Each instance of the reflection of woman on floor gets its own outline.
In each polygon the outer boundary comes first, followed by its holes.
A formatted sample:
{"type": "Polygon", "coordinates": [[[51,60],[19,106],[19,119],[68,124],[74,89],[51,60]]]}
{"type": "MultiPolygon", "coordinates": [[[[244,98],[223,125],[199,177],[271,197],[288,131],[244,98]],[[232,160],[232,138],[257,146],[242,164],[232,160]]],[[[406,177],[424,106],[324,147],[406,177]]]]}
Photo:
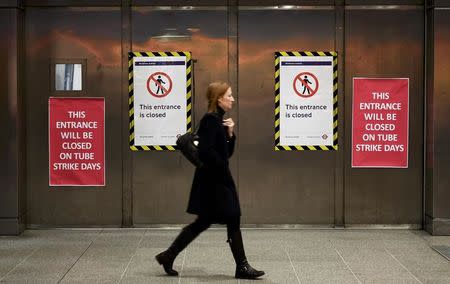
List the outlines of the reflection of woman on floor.
{"type": "Polygon", "coordinates": [[[220,82],[214,82],[209,85],[207,90],[208,110],[200,122],[198,132],[200,157],[205,166],[196,169],[187,211],[198,216],[196,220],[182,229],[180,233],[167,250],[157,255],[156,260],[163,266],[166,273],[171,276],[175,276],[179,273],[172,268],[176,256],[193,240],[202,232],[209,228],[212,223],[226,224],[229,245],[236,263],[235,278],[253,279],[264,275],[263,271],[254,270],[247,261],[244,249],[240,227],[240,206],[234,182],[229,167],[228,159],[233,154],[236,137],[233,132],[234,124],[232,118],[224,119],[224,114],[232,109],[234,100],[230,86],[226,83],[220,82]]]}

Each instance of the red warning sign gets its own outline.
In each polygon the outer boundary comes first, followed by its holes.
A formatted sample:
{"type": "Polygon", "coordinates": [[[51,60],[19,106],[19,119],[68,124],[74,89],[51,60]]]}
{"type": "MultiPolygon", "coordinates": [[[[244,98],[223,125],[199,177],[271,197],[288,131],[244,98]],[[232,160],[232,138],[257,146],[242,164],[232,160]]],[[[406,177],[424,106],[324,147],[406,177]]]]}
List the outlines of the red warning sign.
{"type": "Polygon", "coordinates": [[[166,73],[162,72],[156,72],[152,74],[148,77],[147,84],[147,89],[150,94],[155,97],[160,98],[167,96],[171,91],[172,89],[173,84],[171,79],[166,73]]]}
{"type": "Polygon", "coordinates": [[[409,107],[409,78],[353,78],[352,152],[352,167],[381,168],[408,168],[409,107]]]}
{"type": "Polygon", "coordinates": [[[105,98],[60,98],[50,97],[48,102],[49,112],[49,186],[105,186],[105,98]]]}
{"type": "Polygon", "coordinates": [[[313,74],[309,72],[300,72],[294,79],[293,84],[293,88],[296,94],[300,96],[305,98],[310,97],[317,93],[319,86],[319,82],[316,76],[313,74]]]}

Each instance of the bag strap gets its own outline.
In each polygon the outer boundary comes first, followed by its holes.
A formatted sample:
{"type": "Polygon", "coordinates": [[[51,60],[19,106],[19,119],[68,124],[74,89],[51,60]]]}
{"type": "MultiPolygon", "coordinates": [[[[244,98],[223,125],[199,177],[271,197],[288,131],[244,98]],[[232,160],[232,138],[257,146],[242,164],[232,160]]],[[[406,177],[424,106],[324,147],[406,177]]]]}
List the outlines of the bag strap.
{"type": "Polygon", "coordinates": [[[198,123],[197,123],[193,132],[191,132],[196,134],[197,133],[200,126],[200,122],[198,123]]]}

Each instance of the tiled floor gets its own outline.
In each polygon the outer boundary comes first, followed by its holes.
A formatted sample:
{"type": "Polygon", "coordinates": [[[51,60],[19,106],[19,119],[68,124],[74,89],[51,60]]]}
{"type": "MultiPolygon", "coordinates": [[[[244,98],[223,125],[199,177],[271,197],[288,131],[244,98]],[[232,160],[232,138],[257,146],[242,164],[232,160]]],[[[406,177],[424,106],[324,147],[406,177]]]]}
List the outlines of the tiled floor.
{"type": "MultiPolygon", "coordinates": [[[[28,230],[18,237],[0,237],[0,282],[13,283],[122,283],[243,283],[249,281],[234,279],[234,262],[227,243],[225,229],[212,228],[201,235],[177,257],[174,267],[180,272],[180,277],[166,277],[162,269],[154,260],[154,255],[166,248],[180,230],[144,229],[47,230],[28,230]]],[[[432,245],[450,245],[450,237],[433,237],[423,231],[393,230],[359,230],[307,229],[299,230],[253,229],[242,229],[248,259],[255,268],[265,270],[266,274],[258,283],[450,283],[450,264],[446,259],[431,248],[432,245]]]]}

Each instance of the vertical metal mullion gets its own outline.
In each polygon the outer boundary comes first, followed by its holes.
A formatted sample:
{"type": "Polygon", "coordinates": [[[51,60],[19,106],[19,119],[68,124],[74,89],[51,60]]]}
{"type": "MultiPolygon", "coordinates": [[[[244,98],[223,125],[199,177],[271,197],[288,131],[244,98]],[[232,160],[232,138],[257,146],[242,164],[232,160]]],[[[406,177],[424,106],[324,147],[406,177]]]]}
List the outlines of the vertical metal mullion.
{"type": "Polygon", "coordinates": [[[133,227],[133,206],[132,183],[133,161],[133,156],[130,150],[129,143],[129,125],[128,80],[128,52],[132,50],[131,25],[131,0],[122,0],[121,5],[121,36],[122,58],[122,97],[122,158],[122,227],[133,227]]]}
{"type": "Polygon", "coordinates": [[[27,134],[26,125],[27,112],[26,114],[25,83],[25,73],[26,69],[25,58],[25,10],[21,1],[17,2],[18,20],[18,25],[17,36],[18,48],[17,50],[18,54],[17,58],[18,70],[18,104],[18,120],[19,132],[18,141],[19,146],[22,151],[19,151],[18,158],[18,178],[19,176],[18,185],[18,217],[19,229],[18,233],[22,233],[25,229],[27,222],[27,173],[26,169],[27,159],[27,147],[26,138],[27,134]]]}
{"type": "MultiPolygon", "coordinates": [[[[428,115],[433,115],[433,110],[429,114],[428,107],[429,109],[428,103],[432,104],[432,100],[428,100],[428,95],[433,96],[434,90],[434,31],[434,5],[425,0],[424,7],[425,5],[424,14],[424,72],[423,76],[424,82],[424,95],[423,102],[424,110],[423,132],[424,138],[423,149],[423,175],[422,206],[422,227],[430,233],[433,234],[434,203],[433,192],[434,187],[433,178],[433,171],[430,172],[427,167],[427,151],[428,147],[432,147],[434,145],[428,145],[429,140],[427,139],[429,131],[433,129],[428,129],[427,124],[429,119],[428,115]],[[427,191],[431,191],[431,194],[428,194],[431,198],[432,205],[430,218],[427,220],[427,191]],[[431,182],[427,182],[430,180],[431,178],[431,182]]],[[[430,166],[434,169],[434,165],[430,166]]]]}
{"type": "MultiPolygon", "coordinates": [[[[228,0],[227,19],[227,39],[228,61],[228,67],[227,65],[228,73],[228,79],[227,79],[233,90],[233,94],[237,101],[235,109],[231,115],[237,123],[236,122],[235,131],[239,138],[239,115],[240,111],[239,106],[239,96],[238,73],[238,59],[239,55],[238,46],[238,0],[228,0]]],[[[236,145],[236,150],[234,156],[235,161],[237,161],[237,165],[236,170],[233,171],[233,176],[235,176],[238,190],[239,190],[239,139],[236,145]]]]}
{"type": "Polygon", "coordinates": [[[338,55],[338,147],[339,147],[335,157],[335,176],[334,199],[334,227],[341,227],[345,226],[345,149],[344,145],[345,129],[344,119],[345,113],[345,70],[344,66],[345,52],[345,0],[335,0],[335,48],[338,55]]]}
{"type": "Polygon", "coordinates": [[[227,35],[228,65],[227,67],[228,71],[228,81],[233,88],[235,96],[239,96],[238,90],[239,86],[238,85],[238,13],[237,0],[229,0],[227,13],[228,15],[227,20],[228,24],[227,31],[227,35]]]}

